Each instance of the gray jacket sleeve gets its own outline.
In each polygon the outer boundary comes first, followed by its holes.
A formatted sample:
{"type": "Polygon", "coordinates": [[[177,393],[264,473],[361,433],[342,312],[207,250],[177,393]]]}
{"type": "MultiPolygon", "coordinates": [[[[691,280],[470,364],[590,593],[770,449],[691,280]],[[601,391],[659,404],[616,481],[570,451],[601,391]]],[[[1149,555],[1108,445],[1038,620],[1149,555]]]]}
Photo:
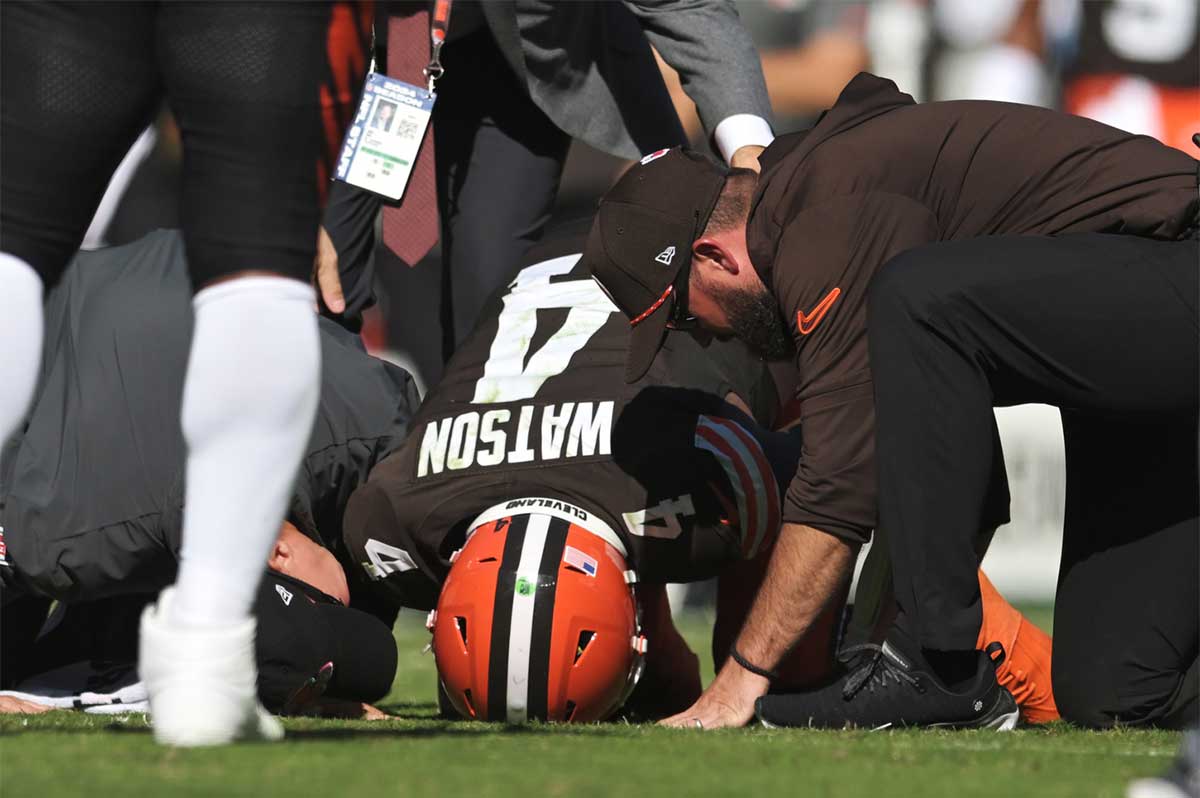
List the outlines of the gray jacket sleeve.
{"type": "Polygon", "coordinates": [[[639,20],[648,39],[666,62],[679,73],[683,89],[695,104],[703,126],[710,136],[721,121],[734,114],[752,114],[772,122],[771,108],[758,53],[733,4],[728,0],[623,0],[624,4],[639,20]]]}

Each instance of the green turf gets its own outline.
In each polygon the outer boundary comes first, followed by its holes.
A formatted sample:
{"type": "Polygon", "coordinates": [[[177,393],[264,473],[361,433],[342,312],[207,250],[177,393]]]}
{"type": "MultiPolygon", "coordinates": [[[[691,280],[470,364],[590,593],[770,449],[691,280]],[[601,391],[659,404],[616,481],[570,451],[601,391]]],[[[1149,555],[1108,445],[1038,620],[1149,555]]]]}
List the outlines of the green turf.
{"type": "MultiPolygon", "coordinates": [[[[343,796],[406,795],[499,796],[715,795],[896,796],[1121,796],[1127,779],[1163,770],[1179,743],[1174,733],[1127,730],[1095,734],[1059,726],[1000,734],[989,732],[825,732],[752,729],[701,733],[615,723],[582,727],[535,726],[515,729],[434,720],[432,657],[419,653],[426,636],[415,616],[404,617],[397,628],[402,663],[393,692],[382,705],[397,717],[379,722],[288,720],[289,741],[279,745],[244,745],[214,750],[176,751],[156,747],[142,718],[120,721],[61,712],[22,717],[0,717],[0,796],[43,798],[54,796],[343,796]]],[[[704,651],[705,619],[692,617],[682,628],[698,651],[704,651]]],[[[1048,624],[1046,614],[1029,613],[1037,623],[1048,624]]]]}

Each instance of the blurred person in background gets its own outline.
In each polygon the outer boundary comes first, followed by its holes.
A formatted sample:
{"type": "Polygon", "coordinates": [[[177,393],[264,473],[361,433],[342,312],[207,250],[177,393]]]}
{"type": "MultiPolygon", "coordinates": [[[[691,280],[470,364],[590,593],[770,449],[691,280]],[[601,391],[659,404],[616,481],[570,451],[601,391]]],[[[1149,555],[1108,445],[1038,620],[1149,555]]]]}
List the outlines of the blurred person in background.
{"type": "Polygon", "coordinates": [[[318,223],[323,143],[334,139],[323,128],[322,82],[332,56],[342,56],[331,21],[355,17],[345,4],[312,3],[220,4],[5,3],[2,8],[2,109],[0,113],[0,247],[0,381],[8,388],[0,400],[0,439],[6,440],[19,427],[37,382],[43,335],[43,292],[57,282],[81,242],[114,170],[165,100],[178,118],[185,152],[182,215],[196,313],[180,422],[188,450],[186,509],[178,584],[143,615],[140,670],[149,690],[156,740],[183,746],[218,744],[244,737],[278,739],[283,731],[256,700],[251,606],[317,408],[320,351],[309,278],[318,223]]]}
{"type": "Polygon", "coordinates": [[[953,99],[982,99],[1054,107],[1057,93],[1052,70],[1046,60],[1046,12],[1053,5],[1040,0],[932,0],[930,10],[931,34],[926,71],[929,98],[934,100],[953,99]]]}
{"type": "MultiPolygon", "coordinates": [[[[737,3],[737,10],[759,53],[778,133],[789,132],[811,125],[818,113],[833,104],[844,86],[855,74],[868,68],[870,61],[865,38],[870,4],[866,2],[843,2],[827,0],[743,0],[737,3]]],[[[659,65],[676,110],[693,146],[703,146],[703,129],[695,107],[684,90],[678,73],[659,57],[659,65]]]]}
{"type": "Polygon", "coordinates": [[[1134,133],[1149,135],[1196,158],[1200,151],[1192,137],[1200,130],[1200,5],[1193,0],[1094,0],[1080,3],[1076,51],[1065,72],[1064,109],[1134,133]]]}

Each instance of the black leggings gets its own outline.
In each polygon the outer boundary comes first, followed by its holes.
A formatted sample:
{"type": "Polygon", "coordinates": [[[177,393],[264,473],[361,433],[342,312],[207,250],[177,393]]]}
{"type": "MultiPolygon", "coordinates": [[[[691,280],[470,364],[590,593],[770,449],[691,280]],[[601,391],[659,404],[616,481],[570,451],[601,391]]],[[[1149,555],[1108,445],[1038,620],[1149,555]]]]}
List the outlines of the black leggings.
{"type": "Polygon", "coordinates": [[[325,66],[325,38],[329,20],[328,3],[4,3],[0,7],[0,70],[0,248],[30,263],[48,287],[56,281],[79,245],[111,175],[133,141],[166,99],[180,126],[184,147],[182,215],[189,264],[195,289],[233,272],[257,269],[306,280],[311,272],[318,218],[318,166],[322,145],[320,84],[325,66]]]}
{"type": "Polygon", "coordinates": [[[1197,723],[1197,658],[1200,639],[1200,510],[1196,448],[1200,362],[1197,299],[1198,241],[1162,242],[1123,236],[1081,235],[1056,238],[994,238],[933,245],[906,252],[885,266],[872,287],[869,311],[870,354],[876,394],[880,524],[892,550],[896,595],[906,624],[927,649],[962,650],[974,648],[981,620],[974,542],[985,508],[995,457],[992,406],[1039,402],[1062,408],[1067,462],[1066,518],[1055,622],[1053,685],[1059,709],[1066,719],[1094,727],[1133,722],[1169,726],[1197,723]]]}

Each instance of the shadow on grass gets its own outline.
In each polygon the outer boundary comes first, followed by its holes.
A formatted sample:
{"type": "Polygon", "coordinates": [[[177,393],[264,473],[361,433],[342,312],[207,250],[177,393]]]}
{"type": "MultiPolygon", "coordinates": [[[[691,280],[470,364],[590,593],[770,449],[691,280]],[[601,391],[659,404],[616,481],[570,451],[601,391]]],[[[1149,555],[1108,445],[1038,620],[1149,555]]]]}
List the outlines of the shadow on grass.
{"type": "Polygon", "coordinates": [[[287,738],[292,741],[343,739],[359,737],[388,738],[424,738],[515,737],[569,736],[606,737],[622,736],[629,730],[628,725],[602,724],[574,726],[563,724],[533,724],[521,726],[511,726],[500,723],[491,723],[437,720],[425,725],[413,727],[397,728],[389,726],[387,721],[378,721],[356,725],[352,727],[301,729],[288,729],[287,738]]]}
{"type": "MultiPolygon", "coordinates": [[[[300,717],[286,719],[286,741],[297,742],[360,738],[461,738],[495,736],[517,737],[564,736],[613,737],[626,735],[635,727],[621,722],[576,725],[545,723],[533,723],[521,726],[461,720],[448,720],[435,717],[436,709],[429,704],[416,704],[412,707],[428,714],[421,716],[406,716],[398,713],[386,720],[338,720],[300,717]]],[[[71,717],[70,721],[61,724],[44,721],[21,726],[7,725],[0,728],[0,737],[14,738],[33,734],[97,735],[104,734],[130,738],[149,735],[152,730],[147,720],[138,717],[106,723],[84,723],[80,717],[71,717]]],[[[389,705],[389,709],[407,709],[408,705],[389,705]]]]}
{"type": "Polygon", "coordinates": [[[389,703],[375,705],[382,711],[398,719],[417,721],[434,720],[438,719],[439,711],[436,702],[389,702],[389,703]]]}
{"type": "Polygon", "coordinates": [[[104,733],[129,734],[149,734],[151,729],[147,720],[135,717],[122,721],[113,720],[107,723],[85,722],[92,719],[84,715],[80,717],[71,716],[71,721],[60,725],[49,721],[53,719],[40,720],[40,715],[39,722],[18,726],[9,724],[0,725],[0,737],[18,737],[28,734],[39,734],[43,733],[81,735],[92,735],[104,733]]]}

